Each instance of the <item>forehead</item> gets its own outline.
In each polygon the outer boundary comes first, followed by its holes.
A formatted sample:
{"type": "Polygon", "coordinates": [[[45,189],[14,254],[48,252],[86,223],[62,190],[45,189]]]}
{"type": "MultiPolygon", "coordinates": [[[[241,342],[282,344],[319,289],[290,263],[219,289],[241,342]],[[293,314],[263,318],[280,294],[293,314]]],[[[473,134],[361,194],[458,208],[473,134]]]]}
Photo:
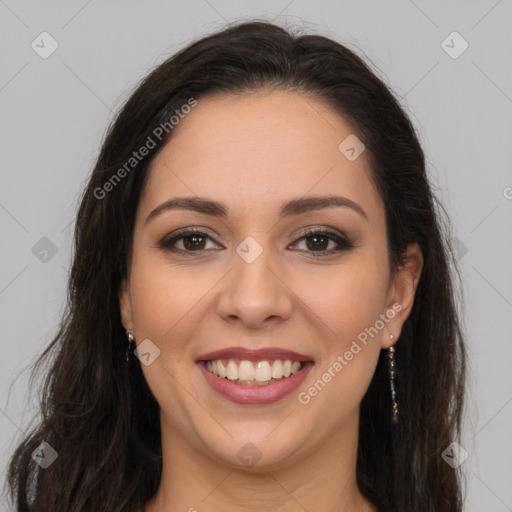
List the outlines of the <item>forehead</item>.
{"type": "Polygon", "coordinates": [[[361,204],[370,216],[372,209],[376,213],[382,206],[372,183],[368,158],[364,151],[356,160],[350,161],[339,149],[340,144],[355,131],[338,113],[321,100],[303,93],[288,91],[264,91],[258,93],[239,96],[212,96],[199,99],[197,104],[179,123],[173,130],[172,136],[151,164],[147,183],[141,199],[141,207],[146,211],[173,197],[197,195],[211,197],[228,204],[238,214],[255,212],[255,206],[276,211],[286,199],[310,195],[325,195],[337,193],[361,204]]]}

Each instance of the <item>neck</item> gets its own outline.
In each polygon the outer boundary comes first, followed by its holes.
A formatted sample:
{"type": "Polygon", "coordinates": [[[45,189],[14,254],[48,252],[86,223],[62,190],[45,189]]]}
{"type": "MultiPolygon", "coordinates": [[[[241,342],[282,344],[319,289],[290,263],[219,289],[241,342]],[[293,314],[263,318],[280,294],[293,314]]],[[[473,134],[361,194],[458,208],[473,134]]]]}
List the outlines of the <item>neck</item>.
{"type": "Polygon", "coordinates": [[[356,471],[358,432],[358,414],[350,423],[330,436],[328,441],[319,440],[317,445],[311,445],[308,452],[298,460],[265,466],[242,467],[223,462],[204,450],[203,446],[192,445],[161,417],[163,468],[160,486],[155,496],[146,504],[145,512],[214,512],[220,510],[227,512],[254,512],[264,510],[272,510],[276,512],[295,512],[299,510],[312,510],[324,512],[375,512],[376,508],[362,496],[356,483],[356,471]]]}

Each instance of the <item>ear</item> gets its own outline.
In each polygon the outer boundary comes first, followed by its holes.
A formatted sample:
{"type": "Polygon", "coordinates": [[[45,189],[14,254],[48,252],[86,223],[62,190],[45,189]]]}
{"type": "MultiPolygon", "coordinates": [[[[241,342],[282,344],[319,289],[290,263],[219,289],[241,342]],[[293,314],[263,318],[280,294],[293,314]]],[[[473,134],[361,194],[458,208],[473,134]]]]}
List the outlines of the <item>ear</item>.
{"type": "Polygon", "coordinates": [[[119,303],[121,319],[122,324],[125,329],[129,331],[133,331],[134,327],[133,310],[132,306],[131,295],[127,279],[123,279],[122,283],[121,283],[118,296],[119,298],[119,303]]]}
{"type": "MultiPolygon", "coordinates": [[[[391,320],[386,324],[386,331],[381,339],[381,348],[386,349],[393,345],[399,337],[404,323],[408,317],[413,307],[416,289],[420,278],[423,265],[423,256],[419,244],[415,242],[409,245],[407,249],[404,265],[398,269],[392,279],[388,293],[388,298],[386,312],[394,311],[395,313],[391,320]],[[393,335],[393,341],[389,336],[393,335]]],[[[392,315],[388,312],[388,319],[392,315]]]]}

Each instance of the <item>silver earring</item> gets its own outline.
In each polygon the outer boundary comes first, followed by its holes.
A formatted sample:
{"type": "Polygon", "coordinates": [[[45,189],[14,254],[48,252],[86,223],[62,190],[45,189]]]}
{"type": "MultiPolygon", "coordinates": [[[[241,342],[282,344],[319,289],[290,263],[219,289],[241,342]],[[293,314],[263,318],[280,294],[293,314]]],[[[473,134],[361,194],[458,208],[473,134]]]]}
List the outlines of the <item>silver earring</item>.
{"type": "MultiPolygon", "coordinates": [[[[390,381],[391,397],[392,403],[392,411],[391,420],[392,424],[398,424],[398,406],[396,400],[396,395],[394,379],[396,371],[396,365],[394,356],[395,352],[395,346],[390,346],[388,350],[389,365],[390,381]]],[[[390,335],[391,342],[394,340],[394,336],[390,335]]]]}
{"type": "Polygon", "coordinates": [[[132,348],[132,342],[135,346],[135,339],[132,333],[127,333],[128,345],[126,349],[126,361],[129,362],[130,358],[130,352],[132,348]]]}

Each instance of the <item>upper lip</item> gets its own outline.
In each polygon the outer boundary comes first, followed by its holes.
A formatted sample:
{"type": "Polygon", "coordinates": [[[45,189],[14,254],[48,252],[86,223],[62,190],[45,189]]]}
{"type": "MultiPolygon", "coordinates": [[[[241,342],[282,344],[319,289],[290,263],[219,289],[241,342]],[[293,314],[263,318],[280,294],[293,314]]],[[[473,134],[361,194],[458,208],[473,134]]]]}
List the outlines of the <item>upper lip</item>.
{"type": "Polygon", "coordinates": [[[224,359],[234,359],[247,360],[255,362],[266,360],[274,360],[278,359],[305,362],[314,360],[311,356],[298,353],[294,351],[274,347],[270,347],[257,349],[252,349],[241,347],[228,347],[230,348],[221,349],[203,354],[197,358],[196,362],[201,361],[224,359]]]}

